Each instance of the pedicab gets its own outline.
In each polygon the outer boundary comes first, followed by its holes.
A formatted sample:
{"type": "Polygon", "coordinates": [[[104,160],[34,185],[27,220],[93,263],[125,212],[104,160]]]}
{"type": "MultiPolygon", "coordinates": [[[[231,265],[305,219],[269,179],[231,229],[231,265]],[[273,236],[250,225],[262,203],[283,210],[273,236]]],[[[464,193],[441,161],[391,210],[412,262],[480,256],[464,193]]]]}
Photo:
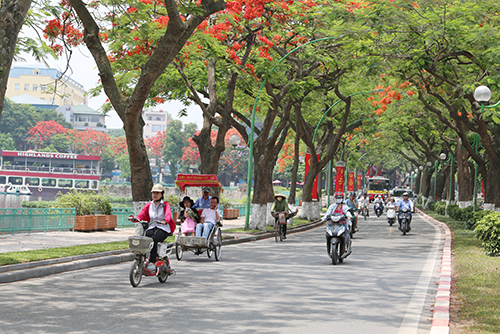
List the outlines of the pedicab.
{"type": "MultiPolygon", "coordinates": [[[[179,226],[175,239],[175,246],[176,258],[180,261],[185,251],[190,251],[197,255],[203,254],[205,251],[209,259],[214,255],[215,260],[219,261],[221,257],[222,233],[220,228],[222,225],[222,216],[220,221],[213,225],[207,240],[205,237],[187,236],[183,236],[181,232],[181,227],[179,226]]],[[[222,193],[223,190],[221,184],[219,183],[216,175],[208,174],[178,174],[175,182],[176,186],[180,189],[181,193],[179,197],[181,198],[187,193],[186,188],[189,187],[219,187],[222,193]]],[[[203,209],[198,209],[199,214],[201,215],[203,209]]]]}

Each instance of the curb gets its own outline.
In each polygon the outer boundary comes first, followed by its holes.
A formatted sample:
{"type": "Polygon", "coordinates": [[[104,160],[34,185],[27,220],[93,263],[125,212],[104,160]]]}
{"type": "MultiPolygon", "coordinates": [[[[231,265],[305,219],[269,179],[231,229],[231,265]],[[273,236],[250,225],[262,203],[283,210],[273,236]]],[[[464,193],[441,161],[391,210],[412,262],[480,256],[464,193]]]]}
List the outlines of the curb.
{"type": "Polygon", "coordinates": [[[439,283],[436,296],[436,300],[433,312],[432,322],[430,334],[449,334],[450,316],[451,279],[451,243],[452,241],[451,232],[447,224],[441,222],[436,219],[429,216],[419,209],[417,208],[418,212],[424,216],[427,220],[443,229],[445,234],[442,258],[441,263],[441,269],[439,277],[439,283]]]}
{"type": "MultiPolygon", "coordinates": [[[[116,264],[133,260],[134,254],[127,249],[97,253],[68,257],[38,261],[2,266],[0,268],[0,284],[5,283],[9,283],[22,280],[46,276],[74,270],[84,269],[98,266],[116,264]]],[[[257,235],[253,236],[223,240],[222,245],[230,245],[254,241],[273,237],[275,232],[264,232],[257,235]]],[[[288,228],[288,233],[296,233],[304,231],[320,226],[324,222],[318,221],[288,228]]]]}

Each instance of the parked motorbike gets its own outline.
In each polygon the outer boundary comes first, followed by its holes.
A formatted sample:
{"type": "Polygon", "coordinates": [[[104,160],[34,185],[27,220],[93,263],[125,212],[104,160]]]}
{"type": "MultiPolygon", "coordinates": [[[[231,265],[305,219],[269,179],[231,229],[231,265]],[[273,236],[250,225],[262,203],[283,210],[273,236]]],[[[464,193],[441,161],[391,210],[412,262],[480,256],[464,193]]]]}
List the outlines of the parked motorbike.
{"type": "Polygon", "coordinates": [[[332,264],[335,265],[338,263],[342,263],[345,258],[351,254],[351,240],[347,218],[344,214],[333,214],[327,218],[326,237],[327,247],[327,251],[329,256],[332,260],[332,264]],[[346,252],[346,242],[349,249],[346,252]]]}
{"type": "Polygon", "coordinates": [[[374,204],[374,211],[378,218],[379,217],[382,215],[383,211],[383,204],[380,202],[378,202],[374,204]]]}
{"type": "Polygon", "coordinates": [[[131,219],[131,221],[136,223],[136,235],[128,237],[129,248],[131,252],[135,254],[135,258],[130,269],[130,282],[133,287],[137,287],[140,283],[143,276],[156,276],[160,283],[165,283],[170,275],[172,275],[176,272],[170,267],[170,261],[168,256],[172,251],[174,243],[168,243],[162,242],[157,244],[157,249],[158,259],[155,264],[155,272],[147,269],[148,254],[153,246],[153,239],[144,235],[146,230],[147,230],[149,223],[145,221],[140,221],[136,219],[131,219]]]}
{"type": "Polygon", "coordinates": [[[405,235],[411,230],[410,223],[410,213],[408,209],[407,208],[403,208],[400,213],[398,218],[399,220],[400,230],[402,231],[403,235],[405,235]]]}
{"type": "Polygon", "coordinates": [[[395,222],[396,217],[396,213],[395,206],[388,206],[387,209],[387,219],[390,226],[392,226],[395,222]]]}

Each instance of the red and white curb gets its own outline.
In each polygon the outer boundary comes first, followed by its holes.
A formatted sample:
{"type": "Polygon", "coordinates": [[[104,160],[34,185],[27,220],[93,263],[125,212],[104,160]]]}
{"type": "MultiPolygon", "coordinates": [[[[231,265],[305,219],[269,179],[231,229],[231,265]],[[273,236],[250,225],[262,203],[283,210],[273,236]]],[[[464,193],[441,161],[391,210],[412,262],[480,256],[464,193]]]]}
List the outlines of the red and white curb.
{"type": "Polygon", "coordinates": [[[427,215],[420,211],[429,221],[438,226],[444,230],[445,236],[441,265],[441,270],[439,278],[439,285],[437,290],[435,306],[434,306],[432,322],[430,334],[449,334],[450,313],[451,282],[451,241],[452,243],[451,231],[447,225],[427,215]]]}

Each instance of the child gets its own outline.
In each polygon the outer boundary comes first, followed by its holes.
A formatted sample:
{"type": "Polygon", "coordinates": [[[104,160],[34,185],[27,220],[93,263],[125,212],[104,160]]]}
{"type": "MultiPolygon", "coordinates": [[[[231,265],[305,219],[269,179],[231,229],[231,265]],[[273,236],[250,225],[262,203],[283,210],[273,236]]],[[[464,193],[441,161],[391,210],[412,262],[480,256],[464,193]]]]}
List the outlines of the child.
{"type": "Polygon", "coordinates": [[[181,212],[179,218],[181,221],[181,232],[186,236],[194,236],[196,224],[200,222],[200,218],[197,210],[192,208],[194,204],[193,200],[188,196],[184,197],[182,202],[179,203],[180,207],[185,208],[181,212]]]}

